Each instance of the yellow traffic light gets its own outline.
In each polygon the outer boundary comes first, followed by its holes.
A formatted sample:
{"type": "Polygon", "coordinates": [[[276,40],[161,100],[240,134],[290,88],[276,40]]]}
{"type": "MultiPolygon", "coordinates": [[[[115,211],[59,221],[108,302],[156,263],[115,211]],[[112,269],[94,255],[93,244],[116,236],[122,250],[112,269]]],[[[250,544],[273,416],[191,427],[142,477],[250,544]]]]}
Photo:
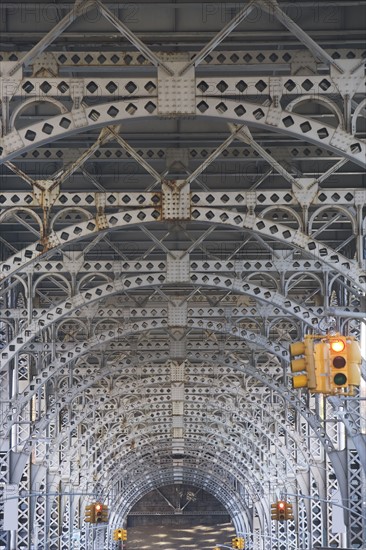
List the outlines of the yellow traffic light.
{"type": "Polygon", "coordinates": [[[127,532],[125,529],[119,528],[120,529],[115,529],[113,533],[113,540],[116,541],[123,541],[127,540],[127,532]]]}
{"type": "Polygon", "coordinates": [[[273,503],[275,504],[271,504],[271,519],[274,520],[278,521],[278,514],[277,503],[273,503]]]}
{"type": "Polygon", "coordinates": [[[108,506],[103,504],[102,507],[102,514],[101,518],[103,523],[107,523],[109,518],[108,506]]]}
{"type": "Polygon", "coordinates": [[[291,364],[291,370],[294,374],[292,382],[294,389],[305,387],[312,388],[316,388],[315,372],[314,349],[314,336],[310,335],[306,335],[304,341],[300,342],[296,342],[290,345],[290,355],[292,359],[291,364]]]}
{"type": "Polygon", "coordinates": [[[86,506],[85,511],[85,522],[92,523],[102,523],[108,522],[108,506],[105,505],[99,502],[97,502],[86,506]]]}
{"type": "Polygon", "coordinates": [[[361,372],[362,356],[360,347],[358,342],[352,337],[348,344],[348,380],[350,388],[350,394],[353,395],[355,385],[356,386],[360,386],[361,380],[361,372]]]}
{"type": "Polygon", "coordinates": [[[330,394],[330,378],[328,352],[328,348],[327,343],[323,341],[319,341],[314,343],[315,376],[316,383],[314,388],[310,389],[314,393],[330,394]]]}
{"type": "Polygon", "coordinates": [[[286,519],[286,502],[284,501],[277,501],[278,520],[281,521],[285,521],[286,519]]]}
{"type": "Polygon", "coordinates": [[[233,537],[231,541],[232,548],[242,550],[245,548],[245,542],[244,538],[240,537],[233,537]]]}
{"type": "Polygon", "coordinates": [[[90,505],[87,505],[85,508],[85,514],[84,521],[88,523],[94,523],[95,521],[95,507],[94,503],[90,505]]]}
{"type": "Polygon", "coordinates": [[[287,503],[286,501],[285,506],[285,519],[288,520],[292,520],[294,519],[293,512],[293,506],[291,503],[287,503]]]}
{"type": "Polygon", "coordinates": [[[96,503],[95,504],[95,522],[98,523],[104,523],[108,522],[108,506],[105,505],[99,502],[98,502],[96,503]]]}
{"type": "Polygon", "coordinates": [[[95,522],[97,523],[101,523],[102,521],[102,516],[103,504],[99,503],[95,503],[95,522]]]}
{"type": "Polygon", "coordinates": [[[328,342],[329,346],[330,381],[330,384],[332,393],[339,393],[339,391],[348,386],[348,358],[346,337],[336,335],[329,338],[328,342]]]}
{"type": "Polygon", "coordinates": [[[292,520],[293,518],[293,508],[291,504],[283,500],[279,500],[275,503],[271,504],[271,520],[281,521],[292,520]]]}

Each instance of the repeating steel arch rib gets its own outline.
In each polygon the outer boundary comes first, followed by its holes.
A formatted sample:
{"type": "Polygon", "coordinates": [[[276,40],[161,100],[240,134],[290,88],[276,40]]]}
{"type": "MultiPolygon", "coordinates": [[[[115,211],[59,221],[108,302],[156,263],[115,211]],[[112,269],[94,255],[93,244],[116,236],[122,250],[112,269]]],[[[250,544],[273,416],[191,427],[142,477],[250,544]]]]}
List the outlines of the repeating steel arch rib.
{"type": "Polygon", "coordinates": [[[323,547],[361,548],[366,535],[362,488],[366,466],[363,408],[365,380],[353,392],[328,397],[291,386],[289,345],[309,334],[344,333],[365,341],[365,250],[366,168],[364,30],[359,29],[366,8],[359,2],[335,1],[330,7],[299,0],[295,7],[278,0],[249,0],[242,5],[137,1],[132,4],[82,0],[73,5],[34,3],[33,11],[16,0],[3,6],[4,23],[0,38],[0,160],[3,184],[0,194],[0,482],[5,491],[0,504],[0,547],[13,550],[35,544],[42,550],[103,550],[114,547],[113,530],[125,526],[134,507],[168,486],[208,491],[225,508],[237,534],[245,535],[247,548],[290,550],[323,547]],[[83,519],[86,504],[98,500],[110,505],[109,525],[88,529],[83,519]],[[294,505],[295,519],[285,523],[271,521],[270,505],[280,498],[294,505]],[[9,511],[11,490],[18,496],[17,529],[9,511]],[[335,514],[333,498],[341,503],[342,518],[335,514]]]}

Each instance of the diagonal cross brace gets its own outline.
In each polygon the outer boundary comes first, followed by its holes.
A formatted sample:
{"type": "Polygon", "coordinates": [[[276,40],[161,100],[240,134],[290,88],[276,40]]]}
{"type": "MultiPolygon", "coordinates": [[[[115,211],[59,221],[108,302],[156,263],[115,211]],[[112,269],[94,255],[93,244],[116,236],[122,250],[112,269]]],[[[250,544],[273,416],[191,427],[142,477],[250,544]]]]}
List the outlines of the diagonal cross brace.
{"type": "Polygon", "coordinates": [[[269,13],[274,15],[277,19],[280,22],[297,38],[306,46],[316,59],[321,59],[335,67],[341,74],[345,72],[328,53],[318,44],[283,11],[276,0],[256,0],[256,3],[269,13]]]}
{"type": "Polygon", "coordinates": [[[251,0],[232,20],[228,22],[222,30],[214,36],[208,44],[180,71],[179,76],[181,76],[187,72],[192,66],[196,66],[212,51],[251,13],[255,5],[255,0],[251,0]]]}

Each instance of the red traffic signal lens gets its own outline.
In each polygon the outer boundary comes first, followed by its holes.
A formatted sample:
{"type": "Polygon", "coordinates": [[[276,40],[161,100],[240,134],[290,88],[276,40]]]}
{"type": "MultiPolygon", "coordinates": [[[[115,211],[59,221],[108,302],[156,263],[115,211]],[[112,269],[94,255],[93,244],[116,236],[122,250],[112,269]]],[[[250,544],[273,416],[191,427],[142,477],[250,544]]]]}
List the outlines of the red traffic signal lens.
{"type": "Polygon", "coordinates": [[[282,502],[281,501],[278,505],[278,508],[282,510],[285,508],[285,504],[282,502]]]}
{"type": "Polygon", "coordinates": [[[98,504],[97,504],[95,508],[98,512],[102,510],[102,505],[98,504]]]}
{"type": "Polygon", "coordinates": [[[336,368],[341,368],[345,367],[346,363],[346,359],[342,356],[336,356],[333,360],[333,367],[336,368]]]}
{"type": "Polygon", "coordinates": [[[332,351],[337,353],[342,352],[345,348],[345,342],[342,340],[335,340],[330,342],[330,346],[332,351]]]}

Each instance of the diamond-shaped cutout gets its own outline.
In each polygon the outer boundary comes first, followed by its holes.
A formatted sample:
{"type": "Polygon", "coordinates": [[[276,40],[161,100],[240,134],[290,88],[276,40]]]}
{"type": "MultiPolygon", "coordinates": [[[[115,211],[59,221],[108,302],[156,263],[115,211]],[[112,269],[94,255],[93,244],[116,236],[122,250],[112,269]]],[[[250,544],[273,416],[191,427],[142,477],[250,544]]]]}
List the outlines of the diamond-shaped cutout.
{"type": "Polygon", "coordinates": [[[45,81],[40,85],[40,89],[41,89],[43,93],[47,94],[52,88],[52,86],[46,81],[45,81]]]}
{"type": "Polygon", "coordinates": [[[95,122],[99,119],[100,115],[100,113],[94,109],[92,109],[88,115],[88,119],[89,118],[95,122]]]}
{"type": "Polygon", "coordinates": [[[93,81],[92,81],[87,84],[86,88],[92,95],[98,89],[98,85],[93,81]]]}
{"type": "Polygon", "coordinates": [[[117,84],[115,82],[111,81],[106,85],[106,87],[107,91],[111,94],[113,94],[118,88],[117,84]]]}
{"type": "Polygon", "coordinates": [[[153,102],[149,101],[144,107],[146,111],[150,113],[151,114],[156,110],[156,106],[153,102]]]}
{"type": "Polygon", "coordinates": [[[227,83],[223,80],[221,80],[216,86],[219,91],[223,93],[224,92],[228,89],[228,87],[227,83]]]}
{"type": "Polygon", "coordinates": [[[220,113],[225,113],[228,109],[226,105],[222,102],[221,102],[216,106],[216,110],[220,113]]]}
{"type": "Polygon", "coordinates": [[[331,84],[327,79],[323,79],[320,83],[319,86],[321,89],[325,91],[329,89],[330,86],[331,88],[331,84]]]}
{"type": "Polygon", "coordinates": [[[284,84],[284,87],[290,92],[292,92],[296,87],[296,85],[294,81],[290,79],[284,84]]]}
{"type": "Polygon", "coordinates": [[[112,105],[108,110],[107,113],[110,117],[114,118],[118,115],[119,111],[119,109],[112,105]]]}
{"type": "Polygon", "coordinates": [[[48,123],[45,123],[43,127],[42,128],[42,132],[46,133],[48,135],[52,134],[54,127],[48,123]]]}
{"type": "Polygon", "coordinates": [[[146,83],[144,87],[149,93],[151,93],[156,90],[156,86],[154,82],[150,81],[146,83]]]}
{"type": "Polygon", "coordinates": [[[300,127],[303,133],[306,133],[310,131],[312,127],[311,126],[309,122],[305,122],[301,124],[300,127]]]}
{"type": "Polygon", "coordinates": [[[318,130],[317,133],[320,139],[324,139],[329,136],[329,134],[326,128],[322,128],[318,130]]]}
{"type": "Polygon", "coordinates": [[[59,125],[65,129],[66,129],[70,126],[71,122],[70,120],[65,117],[64,117],[60,120],[59,125]]]}
{"type": "Polygon", "coordinates": [[[259,92],[263,92],[267,87],[267,84],[262,80],[261,80],[257,82],[255,86],[256,88],[259,92]]]}
{"type": "Polygon", "coordinates": [[[282,121],[284,125],[286,128],[292,126],[294,123],[294,121],[292,117],[290,116],[286,116],[282,121]]]}
{"type": "Polygon", "coordinates": [[[236,85],[236,87],[241,93],[245,91],[247,88],[248,87],[246,83],[242,80],[240,80],[236,85]]]}
{"type": "Polygon", "coordinates": [[[307,91],[309,91],[313,86],[313,82],[311,80],[307,79],[302,83],[302,87],[307,91]]]}
{"type": "Polygon", "coordinates": [[[209,107],[207,103],[203,101],[201,101],[197,106],[198,110],[202,113],[204,113],[209,107]]]}
{"type": "Polygon", "coordinates": [[[137,87],[135,83],[132,81],[131,81],[126,84],[125,89],[131,94],[136,91],[137,87]]]}
{"type": "Polygon", "coordinates": [[[25,139],[26,139],[33,142],[36,136],[36,132],[35,132],[31,130],[27,130],[26,134],[25,135],[25,139]]]}
{"type": "Polygon", "coordinates": [[[244,115],[246,112],[245,108],[241,105],[237,106],[234,110],[237,115],[238,116],[240,117],[244,115]]]}
{"type": "Polygon", "coordinates": [[[361,148],[360,144],[359,143],[356,143],[352,144],[350,148],[352,153],[355,154],[360,153],[362,149],[361,148]]]}
{"type": "Polygon", "coordinates": [[[199,86],[197,86],[200,91],[204,93],[209,89],[209,85],[204,81],[202,81],[197,85],[199,86]]]}
{"type": "Polygon", "coordinates": [[[131,115],[132,115],[137,111],[137,107],[133,104],[131,102],[128,106],[127,104],[126,110],[125,108],[126,112],[127,112],[131,115]]]}
{"type": "Polygon", "coordinates": [[[34,85],[29,81],[28,81],[23,84],[22,89],[27,93],[31,93],[34,89],[34,85]]]}
{"type": "Polygon", "coordinates": [[[58,84],[57,88],[60,92],[61,93],[66,93],[69,89],[69,88],[68,84],[64,81],[63,81],[58,84]]]}
{"type": "Polygon", "coordinates": [[[265,116],[263,110],[259,108],[260,109],[256,109],[253,113],[253,116],[257,119],[255,120],[259,120],[265,116]]]}

